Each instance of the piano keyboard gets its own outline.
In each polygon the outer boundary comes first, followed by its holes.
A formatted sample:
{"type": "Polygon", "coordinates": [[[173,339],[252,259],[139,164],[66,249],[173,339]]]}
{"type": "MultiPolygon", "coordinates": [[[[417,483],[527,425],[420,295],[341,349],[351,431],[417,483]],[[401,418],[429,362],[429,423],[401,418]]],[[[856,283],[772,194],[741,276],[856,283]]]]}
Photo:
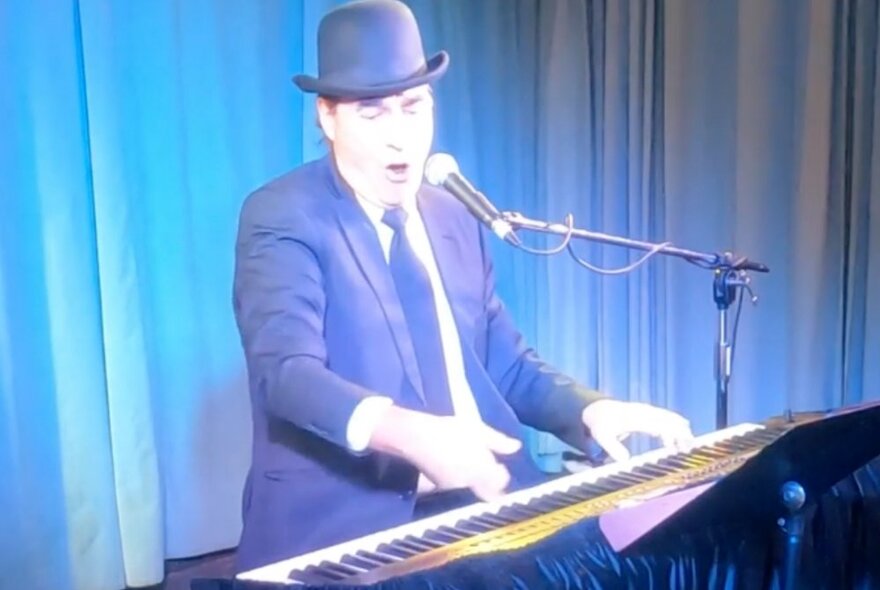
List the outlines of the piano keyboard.
{"type": "Polygon", "coordinates": [[[732,471],[748,458],[783,434],[786,428],[747,423],[697,437],[687,452],[664,448],[638,455],[625,462],[613,463],[559,478],[537,486],[508,494],[494,502],[482,502],[238,574],[237,579],[265,582],[314,585],[369,584],[413,572],[436,567],[465,556],[494,551],[515,549],[535,542],[575,522],[639,499],[662,494],[683,485],[707,481],[732,471]]]}

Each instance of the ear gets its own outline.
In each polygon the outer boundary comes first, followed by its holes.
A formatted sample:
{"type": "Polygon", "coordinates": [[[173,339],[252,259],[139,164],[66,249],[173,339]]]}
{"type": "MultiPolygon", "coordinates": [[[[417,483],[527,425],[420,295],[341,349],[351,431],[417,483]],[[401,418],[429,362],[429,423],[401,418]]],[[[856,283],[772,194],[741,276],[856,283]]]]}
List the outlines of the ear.
{"type": "Polygon", "coordinates": [[[319,126],[328,141],[332,142],[335,140],[336,124],[336,110],[335,105],[331,103],[322,97],[318,97],[316,101],[316,106],[319,126]]]}

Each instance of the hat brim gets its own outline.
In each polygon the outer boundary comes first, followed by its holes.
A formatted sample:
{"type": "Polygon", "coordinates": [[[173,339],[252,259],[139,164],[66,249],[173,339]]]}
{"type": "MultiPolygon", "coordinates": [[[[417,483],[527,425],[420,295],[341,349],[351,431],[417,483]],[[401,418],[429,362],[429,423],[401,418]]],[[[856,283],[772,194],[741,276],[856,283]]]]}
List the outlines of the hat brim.
{"type": "Polygon", "coordinates": [[[449,58],[447,52],[441,51],[426,61],[423,71],[405,79],[380,85],[362,86],[355,86],[339,84],[302,74],[293,77],[293,81],[302,91],[340,99],[358,99],[375,98],[393,95],[411,88],[432,82],[442,76],[448,68],[449,58]]]}

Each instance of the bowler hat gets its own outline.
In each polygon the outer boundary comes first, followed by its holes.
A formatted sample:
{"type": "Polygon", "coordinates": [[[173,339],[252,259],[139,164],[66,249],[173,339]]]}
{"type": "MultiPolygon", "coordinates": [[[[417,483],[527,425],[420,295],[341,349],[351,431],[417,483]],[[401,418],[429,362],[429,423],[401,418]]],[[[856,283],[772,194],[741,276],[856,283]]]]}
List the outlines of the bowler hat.
{"type": "Polygon", "coordinates": [[[360,99],[386,96],[398,93],[410,88],[431,82],[440,77],[447,69],[449,58],[445,51],[441,51],[429,58],[425,58],[421,36],[415,17],[409,8],[398,0],[357,0],[332,10],[321,19],[318,32],[318,77],[299,74],[292,79],[303,91],[336,98],[360,99]]]}

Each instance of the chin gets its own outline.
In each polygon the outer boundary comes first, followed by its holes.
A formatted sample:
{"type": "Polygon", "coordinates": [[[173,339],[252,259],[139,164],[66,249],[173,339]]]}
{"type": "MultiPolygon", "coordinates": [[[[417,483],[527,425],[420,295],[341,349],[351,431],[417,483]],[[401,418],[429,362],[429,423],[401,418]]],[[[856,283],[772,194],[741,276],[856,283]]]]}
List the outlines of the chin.
{"type": "Polygon", "coordinates": [[[419,189],[420,183],[409,181],[402,183],[389,183],[386,190],[389,198],[397,202],[404,202],[414,196],[419,189]]]}

